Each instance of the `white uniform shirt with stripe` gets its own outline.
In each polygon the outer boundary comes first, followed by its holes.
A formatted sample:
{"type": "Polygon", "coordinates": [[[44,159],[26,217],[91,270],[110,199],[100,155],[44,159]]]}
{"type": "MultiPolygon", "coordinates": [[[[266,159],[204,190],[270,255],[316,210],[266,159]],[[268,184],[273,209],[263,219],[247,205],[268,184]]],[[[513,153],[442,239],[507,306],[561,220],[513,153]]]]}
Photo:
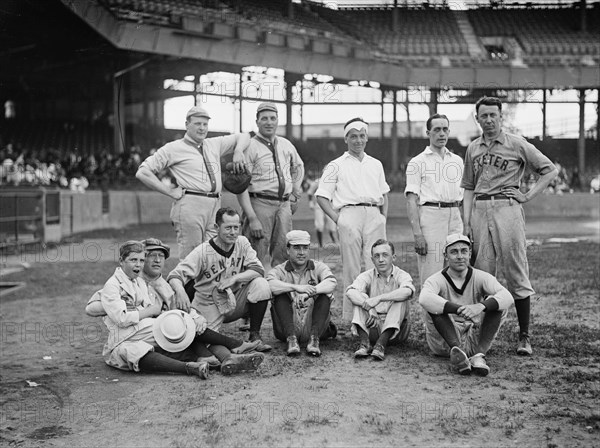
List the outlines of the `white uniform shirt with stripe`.
{"type": "Polygon", "coordinates": [[[446,148],[443,149],[443,157],[439,156],[428,145],[425,150],[410,160],[406,169],[407,183],[404,194],[413,193],[419,197],[420,206],[426,202],[455,202],[462,201],[464,190],[460,187],[464,165],[463,160],[461,157],[451,152],[446,148]]]}
{"type": "Polygon", "coordinates": [[[384,203],[383,195],[389,192],[390,188],[385,179],[383,167],[380,161],[365,153],[362,161],[346,151],[343,155],[329,163],[325,168],[315,195],[324,197],[331,201],[334,209],[338,210],[350,204],[367,203],[380,205],[384,203]]]}
{"type": "MultiPolygon", "coordinates": [[[[206,170],[206,166],[199,150],[199,144],[193,140],[186,134],[184,138],[170,142],[160,148],[140,165],[148,168],[155,174],[167,168],[180,187],[191,191],[212,192],[212,187],[210,177],[206,170]]],[[[213,192],[220,193],[222,189],[221,170],[220,158],[234,150],[238,138],[234,135],[226,136],[203,139],[203,149],[207,163],[214,174],[216,184],[213,192]]]]}
{"type": "MultiPolygon", "coordinates": [[[[459,288],[453,283],[447,273],[448,267],[434,274],[427,279],[424,284],[419,297],[419,302],[427,312],[438,315],[443,313],[444,307],[447,301],[461,305],[469,305],[482,302],[489,296],[493,296],[499,304],[499,310],[507,310],[513,303],[512,295],[502,286],[495,277],[488,273],[481,270],[469,267],[469,268],[464,284],[459,288]]],[[[462,317],[457,315],[453,315],[454,320],[465,321],[462,317]]],[[[479,315],[474,321],[480,321],[482,315],[479,315]]]]}
{"type": "Polygon", "coordinates": [[[190,280],[194,279],[195,294],[192,307],[198,309],[197,304],[208,305],[213,304],[212,292],[218,283],[239,273],[249,270],[253,270],[264,276],[264,268],[257,256],[256,252],[251,246],[247,238],[239,235],[234,245],[228,253],[222,250],[212,239],[199,245],[178,264],[168,275],[167,281],[177,277],[184,285],[190,280]]]}

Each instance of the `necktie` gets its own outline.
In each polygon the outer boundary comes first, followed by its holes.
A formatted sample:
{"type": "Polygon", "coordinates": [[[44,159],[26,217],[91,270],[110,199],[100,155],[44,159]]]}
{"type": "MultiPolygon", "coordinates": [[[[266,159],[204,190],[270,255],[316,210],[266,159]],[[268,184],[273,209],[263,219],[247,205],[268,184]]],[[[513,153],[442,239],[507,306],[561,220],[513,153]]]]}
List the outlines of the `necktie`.
{"type": "Polygon", "coordinates": [[[283,198],[285,190],[285,181],[282,170],[279,163],[279,159],[277,151],[277,140],[275,139],[273,143],[263,139],[256,137],[259,141],[265,145],[271,152],[273,156],[275,166],[275,170],[278,180],[278,196],[280,199],[283,198]]]}
{"type": "Polygon", "coordinates": [[[203,143],[198,146],[198,149],[203,159],[205,166],[207,172],[210,180],[211,186],[210,192],[215,192],[216,190],[216,181],[215,174],[213,173],[211,165],[207,162],[207,159],[204,151],[204,147],[203,143]]]}

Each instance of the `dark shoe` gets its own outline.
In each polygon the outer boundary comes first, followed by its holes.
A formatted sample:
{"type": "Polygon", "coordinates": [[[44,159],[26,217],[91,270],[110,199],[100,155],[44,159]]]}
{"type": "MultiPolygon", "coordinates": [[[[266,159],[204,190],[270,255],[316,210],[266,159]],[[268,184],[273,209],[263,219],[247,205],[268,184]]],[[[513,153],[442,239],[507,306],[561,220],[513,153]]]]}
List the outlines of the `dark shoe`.
{"type": "Polygon", "coordinates": [[[375,345],[371,353],[372,357],[377,360],[382,361],[385,359],[385,348],[383,345],[379,344],[375,344],[375,345]]]}
{"type": "Polygon", "coordinates": [[[308,354],[313,356],[318,357],[321,355],[321,351],[319,347],[319,337],[312,335],[306,349],[308,354]]]}
{"type": "Polygon", "coordinates": [[[189,362],[185,365],[188,375],[196,375],[202,379],[205,380],[209,378],[209,364],[206,362],[189,362]]]}
{"type": "Polygon", "coordinates": [[[258,341],[261,343],[254,349],[258,352],[267,352],[273,349],[270,345],[263,343],[259,333],[257,332],[251,332],[249,337],[248,342],[253,342],[258,341]]]}
{"type": "Polygon", "coordinates": [[[287,339],[288,346],[287,351],[287,356],[294,356],[299,354],[300,352],[300,347],[298,343],[297,338],[296,336],[289,336],[287,339]]]}
{"type": "Polygon", "coordinates": [[[330,320],[329,327],[329,331],[330,337],[331,339],[335,339],[337,337],[338,331],[337,326],[331,321],[330,320]]]}
{"type": "Polygon", "coordinates": [[[530,342],[529,336],[525,335],[522,335],[519,340],[518,346],[516,350],[516,354],[523,356],[531,356],[532,354],[532,348],[530,342]]]}
{"type": "Polygon", "coordinates": [[[361,344],[358,350],[355,351],[354,356],[356,358],[364,358],[369,356],[373,350],[372,347],[362,344],[361,344]]]}
{"type": "Polygon", "coordinates": [[[196,362],[199,363],[204,363],[204,362],[208,364],[210,370],[215,370],[219,368],[221,364],[219,360],[218,360],[215,355],[208,357],[199,357],[196,362]]]}
{"type": "Polygon", "coordinates": [[[264,359],[264,354],[260,353],[251,353],[247,354],[233,354],[221,363],[221,373],[224,375],[230,375],[236,373],[247,371],[255,371],[264,359]]]}
{"type": "Polygon", "coordinates": [[[456,346],[451,348],[450,355],[450,360],[453,367],[456,371],[462,375],[469,375],[471,371],[471,365],[466,353],[456,346]]]}
{"type": "Polygon", "coordinates": [[[252,342],[246,341],[245,341],[239,346],[235,348],[231,349],[231,352],[235,354],[242,354],[247,353],[252,351],[256,351],[259,346],[260,346],[261,342],[260,340],[256,340],[252,342]]]}
{"type": "Polygon", "coordinates": [[[489,374],[490,370],[489,366],[486,364],[485,357],[484,353],[479,353],[468,359],[471,365],[472,371],[476,374],[480,376],[486,376],[489,374]]]}

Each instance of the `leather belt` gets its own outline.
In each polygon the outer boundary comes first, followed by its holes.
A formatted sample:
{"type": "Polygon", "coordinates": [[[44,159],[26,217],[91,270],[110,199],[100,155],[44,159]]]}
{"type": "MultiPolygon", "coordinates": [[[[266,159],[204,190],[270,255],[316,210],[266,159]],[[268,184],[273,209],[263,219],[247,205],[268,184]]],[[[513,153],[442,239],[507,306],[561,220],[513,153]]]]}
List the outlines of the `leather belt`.
{"type": "Polygon", "coordinates": [[[276,196],[272,196],[259,193],[249,193],[250,198],[251,197],[269,200],[272,200],[281,202],[285,202],[289,200],[290,195],[284,195],[284,196],[280,198],[276,196]]]}
{"type": "Polygon", "coordinates": [[[379,207],[379,205],[378,204],[368,203],[359,203],[355,204],[348,204],[343,207],[356,207],[360,206],[371,207],[379,207]]]}
{"type": "Polygon", "coordinates": [[[482,194],[477,196],[476,195],[476,200],[502,200],[502,199],[506,200],[510,199],[510,198],[503,194],[487,195],[489,194],[482,194]]]}
{"type": "Polygon", "coordinates": [[[214,192],[209,193],[184,189],[184,194],[207,197],[210,198],[218,198],[220,197],[220,193],[212,193],[214,192]]]}
{"type": "Polygon", "coordinates": [[[430,206],[440,208],[444,208],[459,207],[462,205],[462,201],[458,201],[454,202],[426,202],[421,205],[426,206],[430,206]]]}

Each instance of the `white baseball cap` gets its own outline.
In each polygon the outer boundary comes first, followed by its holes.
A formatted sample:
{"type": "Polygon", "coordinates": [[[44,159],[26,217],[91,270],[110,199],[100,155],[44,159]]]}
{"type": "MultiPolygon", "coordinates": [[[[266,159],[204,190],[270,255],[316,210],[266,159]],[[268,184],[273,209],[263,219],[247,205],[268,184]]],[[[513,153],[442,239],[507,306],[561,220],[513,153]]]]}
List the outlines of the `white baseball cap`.
{"type": "Polygon", "coordinates": [[[471,246],[471,242],[469,238],[467,236],[457,233],[447,236],[446,241],[444,248],[444,252],[445,252],[447,248],[459,242],[463,242],[471,246]]]}

